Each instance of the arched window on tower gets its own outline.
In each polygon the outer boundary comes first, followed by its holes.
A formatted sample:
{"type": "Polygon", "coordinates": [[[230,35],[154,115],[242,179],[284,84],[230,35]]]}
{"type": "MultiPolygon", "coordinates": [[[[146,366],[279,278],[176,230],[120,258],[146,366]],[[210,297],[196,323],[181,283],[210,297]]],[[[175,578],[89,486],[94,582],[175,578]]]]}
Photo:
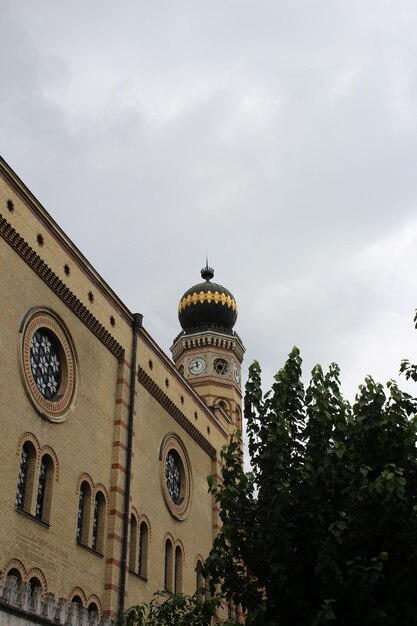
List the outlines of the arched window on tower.
{"type": "Polygon", "coordinates": [[[36,518],[44,521],[49,523],[52,495],[52,490],[54,469],[54,465],[52,459],[49,455],[46,454],[42,457],[40,466],[38,484],[35,513],[36,518]]]}
{"type": "Polygon", "coordinates": [[[149,535],[149,531],[147,523],[143,520],[140,525],[139,532],[139,541],[138,564],[138,574],[146,579],[147,577],[148,551],[149,535]]]}
{"type": "Polygon", "coordinates": [[[174,593],[182,593],[183,573],[182,569],[183,561],[182,551],[180,547],[181,546],[177,546],[175,552],[175,582],[174,593]]]}
{"type": "Polygon", "coordinates": [[[173,588],[172,583],[173,567],[172,569],[173,553],[173,548],[172,543],[170,539],[166,539],[165,546],[165,551],[164,574],[164,589],[169,592],[172,592],[173,588]]]}
{"type": "Polygon", "coordinates": [[[83,481],[80,486],[79,499],[77,518],[77,529],[76,538],[78,542],[84,545],[88,545],[91,502],[91,489],[89,484],[87,481],[83,481]]]}
{"type": "Polygon", "coordinates": [[[240,409],[237,405],[236,410],[236,427],[239,432],[242,433],[242,418],[240,409]]]}
{"type": "Polygon", "coordinates": [[[98,491],[95,496],[94,503],[93,523],[92,540],[92,549],[102,554],[104,550],[104,539],[105,519],[106,501],[102,492],[98,491]]]}
{"type": "Polygon", "coordinates": [[[31,511],[31,506],[32,496],[35,478],[36,452],[35,448],[30,441],[26,441],[23,445],[20,460],[20,464],[15,504],[17,509],[24,510],[30,513],[31,511]]]}

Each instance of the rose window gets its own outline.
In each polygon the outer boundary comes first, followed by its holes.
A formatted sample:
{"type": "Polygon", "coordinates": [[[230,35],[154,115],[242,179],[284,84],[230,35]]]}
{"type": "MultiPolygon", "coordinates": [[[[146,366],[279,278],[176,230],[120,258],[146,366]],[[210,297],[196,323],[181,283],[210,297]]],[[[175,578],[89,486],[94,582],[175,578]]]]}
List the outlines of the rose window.
{"type": "Polygon", "coordinates": [[[166,474],[167,488],[170,496],[175,504],[179,504],[181,500],[181,473],[180,469],[179,460],[175,452],[171,451],[167,454],[166,461],[166,465],[165,470],[166,474]]]}
{"type": "Polygon", "coordinates": [[[57,344],[51,334],[42,329],[38,329],[31,338],[30,343],[30,365],[33,378],[40,393],[48,400],[53,400],[57,395],[61,380],[61,367],[58,353],[57,344]]]}
{"type": "Polygon", "coordinates": [[[221,358],[218,358],[214,360],[213,364],[213,368],[216,373],[222,375],[224,375],[228,372],[229,366],[227,361],[221,358]]]}

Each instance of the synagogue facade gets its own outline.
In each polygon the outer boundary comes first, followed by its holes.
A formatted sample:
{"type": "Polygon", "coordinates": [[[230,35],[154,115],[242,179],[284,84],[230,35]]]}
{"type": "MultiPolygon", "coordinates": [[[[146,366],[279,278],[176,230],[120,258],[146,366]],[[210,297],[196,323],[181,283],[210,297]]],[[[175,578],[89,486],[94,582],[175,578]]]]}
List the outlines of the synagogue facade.
{"type": "MultiPolygon", "coordinates": [[[[97,624],[114,618],[130,606],[150,600],[156,590],[193,594],[202,582],[200,570],[219,528],[219,511],[207,488],[207,476],[220,473],[220,451],[233,431],[242,427],[240,370],[245,347],[233,329],[238,315],[234,296],[220,284],[212,282],[214,271],[207,266],[202,271],[201,281],[186,291],[178,303],[179,333],[172,344],[172,359],[167,356],[146,330],[146,316],[131,312],[102,278],[4,160],[0,159],[1,359],[0,395],[1,428],[0,447],[2,457],[0,559],[0,623],[8,623],[11,615],[23,623],[97,624]]],[[[146,301],[140,307],[146,314],[146,301]]]]}

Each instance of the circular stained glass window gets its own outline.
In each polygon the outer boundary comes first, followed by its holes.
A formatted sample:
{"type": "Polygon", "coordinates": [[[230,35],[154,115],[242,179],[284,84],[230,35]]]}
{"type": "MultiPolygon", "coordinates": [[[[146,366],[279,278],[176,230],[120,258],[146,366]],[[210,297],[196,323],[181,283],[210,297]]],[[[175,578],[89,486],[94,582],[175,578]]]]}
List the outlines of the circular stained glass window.
{"type": "Polygon", "coordinates": [[[216,373],[222,375],[224,375],[228,372],[229,366],[227,361],[221,358],[218,358],[214,360],[213,364],[213,368],[216,373]]]}
{"type": "Polygon", "coordinates": [[[61,366],[56,342],[52,334],[43,329],[40,329],[35,332],[30,341],[30,362],[32,374],[37,387],[41,394],[48,400],[52,400],[57,396],[61,380],[61,366]]]}
{"type": "Polygon", "coordinates": [[[165,469],[167,485],[168,492],[170,496],[175,504],[179,504],[181,500],[181,480],[180,461],[178,457],[174,451],[170,451],[167,455],[166,460],[166,464],[165,469]]]}
{"type": "Polygon", "coordinates": [[[21,349],[21,365],[25,387],[30,399],[40,414],[45,418],[54,422],[61,422],[67,419],[74,409],[78,390],[78,372],[74,347],[70,336],[62,321],[50,310],[37,307],[28,311],[19,329],[22,334],[21,349]]]}

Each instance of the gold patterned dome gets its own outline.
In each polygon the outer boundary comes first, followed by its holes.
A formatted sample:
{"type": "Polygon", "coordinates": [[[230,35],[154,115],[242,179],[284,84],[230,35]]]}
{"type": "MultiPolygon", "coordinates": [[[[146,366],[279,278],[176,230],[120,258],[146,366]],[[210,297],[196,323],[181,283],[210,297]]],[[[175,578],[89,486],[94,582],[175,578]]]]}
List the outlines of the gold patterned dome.
{"type": "Polygon", "coordinates": [[[219,284],[210,282],[214,275],[214,270],[207,265],[201,271],[201,275],[204,281],[192,287],[185,292],[180,301],[178,311],[178,316],[182,329],[186,332],[192,332],[210,328],[218,330],[222,332],[231,332],[237,320],[237,306],[234,297],[229,290],[219,284]]]}

